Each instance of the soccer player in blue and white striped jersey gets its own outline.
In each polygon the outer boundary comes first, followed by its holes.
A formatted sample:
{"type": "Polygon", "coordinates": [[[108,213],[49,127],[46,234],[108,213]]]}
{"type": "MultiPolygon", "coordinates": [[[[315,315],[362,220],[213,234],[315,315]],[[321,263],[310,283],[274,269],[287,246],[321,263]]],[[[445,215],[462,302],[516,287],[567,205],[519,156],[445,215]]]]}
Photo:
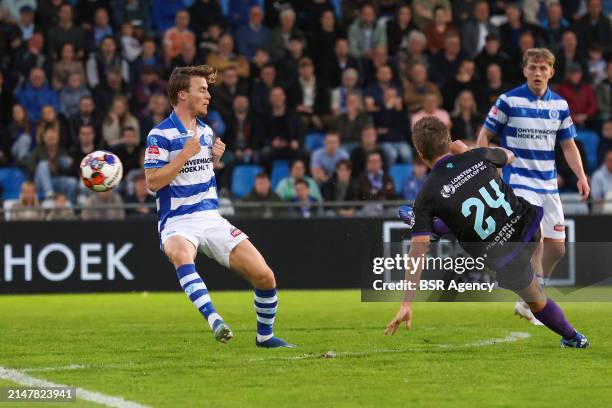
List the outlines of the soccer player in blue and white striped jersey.
{"type": "MultiPolygon", "coordinates": [[[[578,179],[577,188],[583,199],[587,198],[590,190],[578,149],[574,141],[576,133],[567,102],[549,89],[548,82],[554,75],[555,56],[546,48],[533,48],[526,51],[523,58],[523,73],[526,78],[526,83],[501,95],[489,112],[477,141],[478,146],[487,147],[491,137],[498,135],[501,145],[514,153],[516,160],[503,169],[504,181],[512,187],[517,195],[522,196],[531,203],[543,208],[544,214],[542,222],[544,246],[537,252],[543,266],[540,275],[542,284],[551,274],[558,262],[565,254],[565,235],[564,216],[557,185],[557,174],[555,164],[555,143],[560,143],[565,158],[578,179]]],[[[539,324],[525,303],[516,303],[515,312],[535,324],[539,324]]]]}
{"type": "Polygon", "coordinates": [[[168,96],[174,109],[170,116],[154,127],[149,133],[147,139],[144,165],[148,188],[156,193],[159,221],[158,225],[162,248],[175,267],[180,284],[189,298],[207,321],[214,333],[216,340],[225,343],[234,336],[214,306],[206,285],[196,270],[194,262],[198,250],[246,278],[254,287],[254,299],[257,323],[256,345],[261,348],[294,347],[273,334],[273,326],[277,309],[276,283],[274,275],[261,254],[251,243],[246,235],[223,218],[218,211],[219,204],[214,169],[225,149],[225,145],[199,117],[206,115],[211,96],[207,87],[216,80],[216,71],[208,65],[174,68],[168,83],[168,96]]]}

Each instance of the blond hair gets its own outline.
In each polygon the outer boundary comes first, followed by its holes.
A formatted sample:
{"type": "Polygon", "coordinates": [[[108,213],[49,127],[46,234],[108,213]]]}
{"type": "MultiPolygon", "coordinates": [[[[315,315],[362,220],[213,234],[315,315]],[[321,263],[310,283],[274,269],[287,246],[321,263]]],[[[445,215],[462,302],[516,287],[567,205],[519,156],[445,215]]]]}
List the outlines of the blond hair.
{"type": "Polygon", "coordinates": [[[554,66],[555,62],[555,57],[553,53],[549,49],[545,48],[531,48],[526,50],[523,56],[523,66],[526,66],[531,59],[536,61],[540,60],[545,62],[552,67],[554,66]]]}

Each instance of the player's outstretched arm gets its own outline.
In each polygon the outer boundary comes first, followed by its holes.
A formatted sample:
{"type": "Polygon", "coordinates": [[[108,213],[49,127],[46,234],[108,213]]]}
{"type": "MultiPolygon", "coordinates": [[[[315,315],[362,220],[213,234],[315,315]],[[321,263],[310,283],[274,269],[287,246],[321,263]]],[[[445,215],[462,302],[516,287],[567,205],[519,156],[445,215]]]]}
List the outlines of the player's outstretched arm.
{"type": "Polygon", "coordinates": [[[185,163],[193,156],[200,152],[201,146],[198,138],[195,134],[194,137],[186,141],[180,153],[171,161],[165,166],[158,168],[145,169],[145,173],[148,189],[155,192],[161,189],[174,180],[185,163]]]}
{"type": "Polygon", "coordinates": [[[477,140],[477,146],[480,147],[489,147],[489,141],[495,134],[483,126],[480,131],[477,140]]]}
{"type": "Polygon", "coordinates": [[[590,189],[586,175],[584,171],[582,160],[578,149],[574,140],[572,139],[568,139],[560,142],[564,156],[568,164],[578,179],[577,187],[583,201],[587,199],[590,193],[590,189]]]}
{"type": "MultiPolygon", "coordinates": [[[[406,290],[404,294],[404,298],[399,310],[394,318],[386,327],[383,335],[394,334],[402,322],[405,322],[406,331],[411,329],[412,307],[412,300],[415,294],[416,290],[406,290]]],[[[411,238],[410,249],[408,256],[410,258],[422,259],[427,252],[429,246],[430,236],[428,235],[419,235],[411,238]]],[[[419,261],[415,269],[406,269],[405,281],[410,282],[414,282],[415,287],[417,288],[421,277],[423,265],[419,261]]]]}

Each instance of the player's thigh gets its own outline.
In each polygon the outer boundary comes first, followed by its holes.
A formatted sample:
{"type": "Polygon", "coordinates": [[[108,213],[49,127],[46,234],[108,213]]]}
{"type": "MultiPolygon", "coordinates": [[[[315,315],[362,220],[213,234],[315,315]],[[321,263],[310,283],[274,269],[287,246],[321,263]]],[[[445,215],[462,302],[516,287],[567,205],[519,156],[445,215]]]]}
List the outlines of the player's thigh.
{"type": "Polygon", "coordinates": [[[544,194],[542,201],[542,205],[544,212],[542,221],[543,235],[546,241],[547,240],[565,241],[565,226],[563,209],[559,195],[555,194],[544,194]]]}
{"type": "Polygon", "coordinates": [[[180,235],[174,235],[164,240],[163,247],[165,253],[168,257],[175,267],[186,264],[193,263],[196,255],[196,246],[186,238],[180,235]]]}
{"type": "Polygon", "coordinates": [[[215,260],[226,268],[230,268],[230,255],[236,246],[249,237],[224,218],[219,215],[212,214],[201,227],[200,230],[196,236],[199,242],[198,251],[215,260]]]}
{"type": "Polygon", "coordinates": [[[259,289],[263,289],[275,287],[275,279],[272,271],[261,254],[249,240],[247,238],[235,246],[230,255],[229,260],[230,268],[241,275],[259,289]]]}
{"type": "Polygon", "coordinates": [[[543,240],[544,240],[542,227],[540,226],[534,237],[531,242],[526,245],[533,245],[533,253],[531,259],[531,264],[533,271],[537,276],[543,276],[542,263],[544,245],[543,240]]]}

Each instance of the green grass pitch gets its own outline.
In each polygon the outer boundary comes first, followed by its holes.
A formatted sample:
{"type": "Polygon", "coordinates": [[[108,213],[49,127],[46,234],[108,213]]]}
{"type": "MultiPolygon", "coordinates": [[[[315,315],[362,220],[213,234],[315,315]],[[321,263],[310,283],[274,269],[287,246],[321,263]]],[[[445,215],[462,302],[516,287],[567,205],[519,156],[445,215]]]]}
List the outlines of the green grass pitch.
{"type": "MultiPolygon", "coordinates": [[[[592,341],[589,350],[560,349],[558,336],[544,328],[532,326],[512,315],[512,303],[417,303],[414,308],[413,330],[408,334],[403,328],[393,337],[383,337],[383,328],[396,313],[397,303],[361,303],[359,291],[281,291],[275,333],[299,345],[299,349],[263,350],[254,347],[255,321],[251,292],[211,292],[216,306],[236,336],[228,345],[216,343],[207,325],[183,293],[10,296],[0,297],[0,367],[22,369],[30,376],[106,394],[153,407],[280,407],[284,406],[345,407],[359,406],[464,407],[612,407],[612,303],[561,303],[570,321],[592,341]],[[514,332],[528,333],[508,342],[489,341],[511,337],[514,332]],[[328,351],[335,352],[335,358],[321,357],[328,351]]],[[[100,406],[79,399],[65,407],[100,406]]],[[[13,406],[60,407],[60,403],[19,404],[13,406]]],[[[0,379],[0,386],[15,385],[0,379]]],[[[2,402],[0,408],[12,406],[2,402]]]]}

